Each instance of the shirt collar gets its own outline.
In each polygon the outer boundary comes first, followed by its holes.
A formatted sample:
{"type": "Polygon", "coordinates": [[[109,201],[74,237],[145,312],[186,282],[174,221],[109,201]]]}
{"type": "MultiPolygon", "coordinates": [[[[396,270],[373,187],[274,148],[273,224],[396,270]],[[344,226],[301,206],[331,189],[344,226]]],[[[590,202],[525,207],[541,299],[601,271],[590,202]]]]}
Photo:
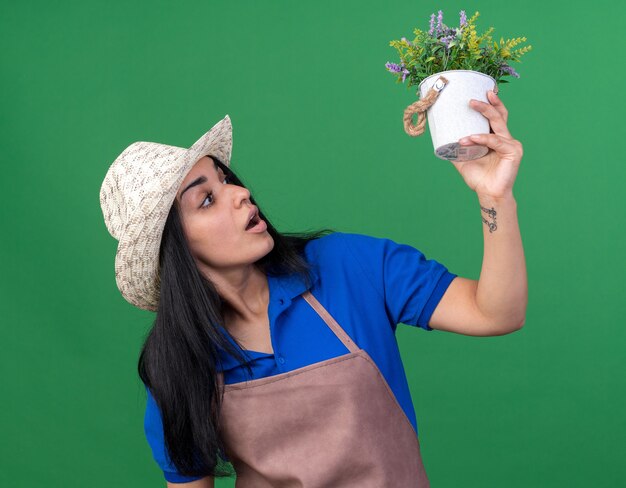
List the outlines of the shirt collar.
{"type": "MultiPolygon", "coordinates": [[[[310,263],[311,286],[307,287],[304,278],[298,273],[292,273],[287,275],[277,276],[267,275],[270,294],[270,302],[269,306],[270,322],[272,321],[274,302],[287,299],[290,301],[294,298],[312,287],[319,279],[319,271],[315,263],[310,263]]],[[[239,362],[232,356],[218,346],[218,351],[222,364],[222,370],[225,371],[240,366],[239,362]]],[[[242,351],[244,356],[252,359],[261,356],[269,356],[272,354],[262,353],[258,353],[242,351]]],[[[220,328],[226,338],[237,350],[241,350],[221,325],[220,328]]]]}
{"type": "MultiPolygon", "coordinates": [[[[303,277],[298,272],[283,276],[272,276],[268,275],[268,283],[279,285],[274,289],[270,288],[270,292],[275,291],[283,297],[291,300],[313,286],[319,279],[319,271],[316,264],[310,263],[311,286],[307,287],[303,277]]],[[[276,298],[270,293],[270,294],[270,299],[276,298]]]]}

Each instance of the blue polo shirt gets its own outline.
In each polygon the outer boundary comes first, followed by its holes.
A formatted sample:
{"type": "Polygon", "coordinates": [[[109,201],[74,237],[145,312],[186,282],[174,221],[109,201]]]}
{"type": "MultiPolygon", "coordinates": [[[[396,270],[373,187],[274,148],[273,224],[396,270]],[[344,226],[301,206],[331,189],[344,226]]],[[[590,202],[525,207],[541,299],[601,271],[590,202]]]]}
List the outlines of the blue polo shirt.
{"type": "MultiPolygon", "coordinates": [[[[433,312],[451,282],[457,275],[449,272],[445,266],[435,260],[426,258],[424,254],[412,246],[395,242],[390,239],[352,233],[336,232],[306,243],[305,257],[313,266],[311,292],[328,311],[357,345],[368,353],[380,370],[417,434],[417,422],[408,384],[395,335],[397,324],[402,323],[431,331],[428,323],[433,312]]],[[[221,356],[225,383],[229,384],[279,374],[345,354],[349,351],[315,311],[300,295],[308,288],[297,274],[280,277],[268,275],[270,334],[274,354],[248,350],[253,377],[229,355],[223,352],[221,356]]],[[[185,482],[201,479],[197,477],[181,476],[168,458],[164,445],[162,424],[158,408],[150,392],[148,388],[144,427],[146,436],[156,462],[163,471],[166,480],[172,482],[185,482]]],[[[230,341],[239,349],[228,335],[230,341]]]]}

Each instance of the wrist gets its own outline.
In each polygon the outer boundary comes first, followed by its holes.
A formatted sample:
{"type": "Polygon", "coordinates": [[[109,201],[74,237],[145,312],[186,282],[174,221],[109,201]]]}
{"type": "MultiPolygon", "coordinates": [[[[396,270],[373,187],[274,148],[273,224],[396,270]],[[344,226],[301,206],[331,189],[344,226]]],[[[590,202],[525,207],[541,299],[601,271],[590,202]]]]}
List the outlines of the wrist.
{"type": "Polygon", "coordinates": [[[492,195],[481,194],[477,194],[477,197],[481,206],[492,206],[506,204],[511,204],[516,205],[516,201],[512,192],[512,191],[505,194],[496,196],[492,195]]]}

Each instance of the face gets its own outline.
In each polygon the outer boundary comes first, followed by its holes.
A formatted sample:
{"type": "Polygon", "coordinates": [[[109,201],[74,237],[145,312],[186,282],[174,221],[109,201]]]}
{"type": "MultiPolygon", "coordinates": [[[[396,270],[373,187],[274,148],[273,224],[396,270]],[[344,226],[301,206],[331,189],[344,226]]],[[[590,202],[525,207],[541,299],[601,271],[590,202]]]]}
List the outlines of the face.
{"type": "Polygon", "coordinates": [[[221,275],[236,272],[247,267],[269,253],[274,245],[273,239],[266,229],[260,232],[245,231],[249,218],[250,210],[255,208],[250,199],[250,193],[248,189],[229,182],[223,171],[211,157],[205,156],[198,161],[186,176],[178,190],[176,197],[186,238],[201,271],[210,278],[215,278],[215,273],[221,275]]]}

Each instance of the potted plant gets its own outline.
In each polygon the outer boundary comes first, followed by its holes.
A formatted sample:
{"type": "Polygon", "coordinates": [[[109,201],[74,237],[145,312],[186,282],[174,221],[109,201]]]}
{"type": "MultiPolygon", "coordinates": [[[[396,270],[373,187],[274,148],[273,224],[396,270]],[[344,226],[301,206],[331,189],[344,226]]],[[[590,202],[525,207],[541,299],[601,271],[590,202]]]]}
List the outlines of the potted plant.
{"type": "Polygon", "coordinates": [[[531,50],[532,46],[514,49],[519,44],[526,41],[525,37],[505,40],[501,38],[499,43],[491,39],[492,27],[479,37],[476,32],[475,22],[479,15],[478,10],[468,21],[464,10],[460,12],[459,27],[449,27],[443,23],[443,11],[439,9],[436,25],[434,12],[431,16],[429,32],[414,29],[415,39],[410,41],[403,37],[399,40],[392,40],[389,46],[396,47],[400,57],[400,64],[387,62],[384,67],[397,78],[397,83],[403,83],[408,79],[407,88],[418,84],[417,93],[421,99],[405,108],[403,120],[405,131],[411,136],[418,136],[424,132],[427,118],[436,157],[446,160],[462,161],[476,159],[485,155],[489,149],[485,146],[478,145],[463,147],[458,144],[459,139],[472,134],[489,133],[490,128],[488,119],[468,105],[471,98],[489,103],[486,96],[488,89],[498,93],[498,83],[509,83],[503,77],[510,76],[519,78],[519,74],[510,66],[510,62],[519,62],[522,55],[531,50]],[[415,125],[412,120],[415,113],[418,119],[415,125]]]}

